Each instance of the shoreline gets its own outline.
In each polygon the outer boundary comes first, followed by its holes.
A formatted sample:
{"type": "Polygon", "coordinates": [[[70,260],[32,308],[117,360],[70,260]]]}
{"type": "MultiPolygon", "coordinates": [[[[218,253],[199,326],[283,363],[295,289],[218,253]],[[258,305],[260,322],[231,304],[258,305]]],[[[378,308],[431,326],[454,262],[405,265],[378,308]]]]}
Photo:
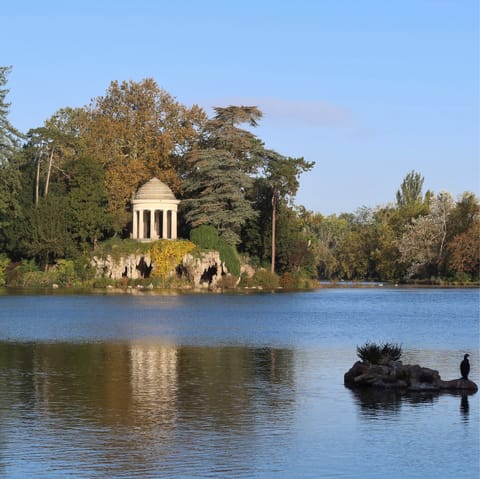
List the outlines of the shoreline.
{"type": "Polygon", "coordinates": [[[462,285],[448,284],[402,284],[379,282],[365,282],[344,281],[340,282],[320,282],[319,287],[292,289],[278,287],[273,289],[258,287],[247,287],[223,289],[197,288],[187,287],[181,288],[156,288],[152,286],[131,286],[124,288],[111,286],[103,287],[20,287],[0,287],[0,297],[5,296],[23,295],[27,296],[58,295],[104,295],[108,294],[117,295],[160,295],[213,294],[260,294],[312,292],[324,289],[446,289],[480,289],[480,284],[466,284],[462,285]]]}

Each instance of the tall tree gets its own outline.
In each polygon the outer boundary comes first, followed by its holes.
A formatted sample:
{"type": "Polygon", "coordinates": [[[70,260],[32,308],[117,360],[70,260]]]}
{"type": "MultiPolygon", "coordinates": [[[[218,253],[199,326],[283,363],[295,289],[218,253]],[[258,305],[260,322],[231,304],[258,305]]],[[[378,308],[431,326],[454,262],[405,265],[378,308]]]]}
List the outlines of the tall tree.
{"type": "Polygon", "coordinates": [[[402,183],[399,189],[396,194],[397,206],[401,207],[414,205],[422,202],[422,192],[424,181],[424,179],[421,174],[412,170],[407,174],[402,183]]]}
{"type": "Polygon", "coordinates": [[[338,278],[341,274],[339,269],[338,252],[339,247],[350,228],[349,223],[345,218],[332,215],[324,217],[320,214],[315,214],[311,219],[310,224],[310,228],[317,241],[317,251],[316,255],[318,275],[322,278],[329,279],[338,278]]]}
{"type": "Polygon", "coordinates": [[[112,229],[113,222],[108,210],[108,200],[104,182],[104,174],[102,166],[99,162],[87,156],[77,156],[70,166],[69,171],[69,191],[67,197],[68,217],[69,229],[73,238],[78,244],[82,251],[96,246],[97,241],[103,239],[112,229]]]}
{"type": "Polygon", "coordinates": [[[479,199],[471,192],[464,192],[456,203],[455,206],[451,212],[449,218],[449,233],[448,240],[450,241],[453,237],[466,231],[471,228],[473,224],[478,218],[480,214],[480,206],[479,199]]]}
{"type": "Polygon", "coordinates": [[[22,136],[10,123],[8,117],[10,105],[5,99],[9,91],[6,87],[8,74],[12,71],[10,67],[0,67],[0,233],[0,242],[4,244],[5,238],[3,233],[11,224],[20,213],[19,208],[18,196],[21,185],[20,158],[18,154],[20,143],[22,136]]]}
{"type": "Polygon", "coordinates": [[[63,258],[71,254],[74,248],[70,231],[68,227],[69,223],[67,200],[62,196],[49,195],[48,197],[41,200],[36,208],[32,206],[27,213],[28,222],[24,224],[24,251],[28,254],[35,257],[40,264],[47,270],[49,265],[58,258],[63,258]]]}
{"type": "Polygon", "coordinates": [[[18,149],[20,140],[22,136],[20,132],[12,126],[8,118],[10,103],[6,102],[6,97],[10,91],[6,87],[8,74],[10,73],[11,67],[4,67],[0,67],[0,165],[1,165],[10,160],[18,149]]]}
{"type": "Polygon", "coordinates": [[[408,273],[410,277],[417,275],[438,275],[441,266],[444,259],[446,240],[448,233],[449,216],[453,208],[453,201],[450,194],[443,192],[431,201],[431,210],[429,214],[413,219],[411,224],[407,226],[403,235],[398,245],[401,256],[401,260],[408,265],[408,273]]]}
{"type": "Polygon", "coordinates": [[[185,192],[188,198],[181,203],[185,213],[185,219],[193,229],[203,224],[215,227],[221,237],[230,244],[235,245],[240,241],[240,230],[245,221],[255,215],[251,202],[245,198],[245,192],[251,185],[252,181],[250,177],[240,170],[234,157],[226,150],[217,151],[212,149],[199,152],[194,163],[194,168],[185,184],[185,192]]]}
{"type": "Polygon", "coordinates": [[[303,220],[297,209],[289,206],[286,202],[280,202],[279,205],[277,226],[276,243],[275,248],[277,261],[275,262],[276,266],[276,272],[281,273],[285,273],[306,274],[311,277],[316,276],[314,250],[311,243],[311,239],[303,226],[303,220]]]}
{"type": "Polygon", "coordinates": [[[449,249],[451,253],[449,260],[451,268],[456,272],[469,274],[472,278],[478,281],[480,273],[480,217],[477,217],[472,223],[470,228],[455,236],[449,244],[449,249]]]}
{"type": "Polygon", "coordinates": [[[204,149],[208,149],[225,150],[229,151],[236,161],[239,169],[247,174],[255,173],[262,162],[263,143],[250,131],[239,127],[245,124],[251,127],[256,127],[263,114],[256,106],[231,106],[225,107],[214,107],[215,116],[207,122],[203,131],[201,146],[204,149]]]}
{"type": "Polygon", "coordinates": [[[88,154],[102,162],[105,170],[105,182],[109,197],[109,208],[115,220],[115,227],[118,232],[125,228],[129,220],[128,209],[132,194],[139,185],[155,176],[165,182],[178,196],[182,191],[182,178],[186,172],[187,165],[184,154],[198,139],[198,133],[205,120],[205,114],[201,108],[195,105],[190,108],[185,107],[157,85],[155,81],[149,78],[138,82],[112,82],[105,95],[97,98],[84,111],[84,116],[79,122],[82,136],[85,140],[88,154]]]}
{"type": "Polygon", "coordinates": [[[186,198],[183,202],[186,220],[192,228],[205,224],[213,225],[224,240],[234,245],[239,243],[241,229],[247,220],[255,216],[251,201],[246,196],[253,183],[250,174],[256,171],[261,160],[262,143],[249,131],[238,127],[245,122],[250,126],[256,126],[258,120],[262,115],[258,107],[238,106],[230,106],[225,108],[215,107],[216,115],[206,123],[199,141],[189,154],[190,172],[186,177],[184,185],[186,198]]]}
{"type": "Polygon", "coordinates": [[[69,175],[66,171],[66,164],[71,161],[82,149],[82,142],[77,125],[77,118],[80,113],[78,109],[65,108],[59,110],[51,117],[45,121],[43,126],[29,131],[27,150],[35,164],[35,186],[34,199],[36,206],[41,197],[47,197],[51,188],[52,183],[66,183],[69,175]]]}
{"type": "Polygon", "coordinates": [[[272,150],[264,150],[264,164],[263,169],[266,180],[271,189],[271,204],[272,208],[271,219],[271,249],[272,253],[271,258],[271,273],[275,272],[276,238],[276,224],[279,202],[291,199],[297,192],[299,185],[299,177],[301,173],[308,171],[313,168],[315,162],[309,162],[301,158],[293,158],[283,156],[272,150]]]}

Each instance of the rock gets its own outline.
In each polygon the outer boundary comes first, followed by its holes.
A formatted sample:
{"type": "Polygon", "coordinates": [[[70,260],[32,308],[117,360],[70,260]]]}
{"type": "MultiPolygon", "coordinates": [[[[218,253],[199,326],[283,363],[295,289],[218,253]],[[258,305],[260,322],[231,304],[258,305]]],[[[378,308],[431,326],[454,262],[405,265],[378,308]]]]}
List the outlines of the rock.
{"type": "Polygon", "coordinates": [[[182,267],[187,272],[187,276],[192,280],[194,288],[205,288],[214,289],[221,277],[228,274],[226,266],[221,260],[219,251],[209,251],[207,252],[203,252],[198,255],[194,256],[190,254],[185,255],[182,261],[182,267]]]}
{"type": "Polygon", "coordinates": [[[105,257],[106,258],[94,256],[91,261],[92,266],[96,269],[96,278],[107,278],[115,280],[119,280],[123,277],[126,277],[130,279],[140,279],[144,277],[146,272],[152,270],[152,262],[150,257],[145,254],[130,254],[130,255],[116,259],[114,259],[110,254],[105,257]]]}
{"type": "Polygon", "coordinates": [[[391,361],[385,365],[373,365],[366,362],[357,361],[350,370],[345,373],[344,378],[344,383],[346,387],[353,388],[401,389],[414,392],[431,391],[435,392],[444,390],[476,392],[478,389],[477,385],[472,381],[463,379],[458,379],[447,381],[442,380],[438,371],[417,365],[403,365],[401,361],[391,361]]]}
{"type": "Polygon", "coordinates": [[[475,382],[467,379],[460,378],[456,379],[447,381],[442,381],[441,386],[440,384],[440,389],[444,390],[457,391],[468,391],[475,392],[479,389],[475,382]]]}
{"type": "Polygon", "coordinates": [[[352,367],[344,376],[344,384],[349,387],[356,385],[360,380],[357,380],[357,383],[355,382],[355,378],[359,377],[367,372],[369,368],[368,364],[357,361],[352,367]]]}

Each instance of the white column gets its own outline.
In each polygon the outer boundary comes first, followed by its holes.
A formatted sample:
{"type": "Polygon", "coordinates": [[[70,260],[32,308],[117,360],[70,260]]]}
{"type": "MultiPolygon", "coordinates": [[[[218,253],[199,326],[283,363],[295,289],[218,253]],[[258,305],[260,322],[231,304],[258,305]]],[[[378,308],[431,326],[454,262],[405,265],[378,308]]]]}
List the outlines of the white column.
{"type": "Polygon", "coordinates": [[[137,239],[138,237],[138,211],[137,211],[134,206],[133,213],[133,218],[132,233],[132,237],[133,239],[137,239]]]}
{"type": "Polygon", "coordinates": [[[150,211],[150,238],[152,239],[156,239],[155,222],[155,211],[153,207],[150,211]]]}
{"type": "Polygon", "coordinates": [[[167,211],[165,208],[163,211],[163,215],[162,234],[162,238],[164,239],[168,239],[168,230],[167,219],[168,221],[167,211]]]}
{"type": "MultiPolygon", "coordinates": [[[[162,210],[162,231],[160,232],[160,236],[164,239],[166,239],[167,235],[167,227],[166,229],[167,223],[167,212],[166,210],[162,210]]],[[[159,213],[160,215],[160,212],[159,213]]]]}
{"type": "Polygon", "coordinates": [[[171,212],[171,238],[173,239],[177,239],[177,211],[173,210],[171,212]]]}
{"type": "Polygon", "coordinates": [[[139,239],[143,239],[144,237],[144,211],[145,210],[141,209],[139,211],[139,233],[138,237],[139,239]]]}

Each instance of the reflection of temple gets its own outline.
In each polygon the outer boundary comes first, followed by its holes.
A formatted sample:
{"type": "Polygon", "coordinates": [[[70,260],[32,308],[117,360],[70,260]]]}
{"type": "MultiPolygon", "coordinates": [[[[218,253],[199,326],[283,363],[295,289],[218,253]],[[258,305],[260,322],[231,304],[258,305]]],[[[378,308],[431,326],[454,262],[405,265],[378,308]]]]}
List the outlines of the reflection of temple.
{"type": "Polygon", "coordinates": [[[141,186],[132,200],[133,214],[132,238],[145,241],[152,241],[158,239],[177,239],[177,209],[180,201],[175,199],[174,194],[167,185],[156,178],[154,178],[141,186]]]}
{"type": "Polygon", "coordinates": [[[161,402],[164,408],[167,403],[173,408],[176,395],[177,385],[177,349],[173,346],[144,343],[132,343],[129,347],[130,363],[131,385],[133,400],[148,404],[157,404],[161,402]]]}

